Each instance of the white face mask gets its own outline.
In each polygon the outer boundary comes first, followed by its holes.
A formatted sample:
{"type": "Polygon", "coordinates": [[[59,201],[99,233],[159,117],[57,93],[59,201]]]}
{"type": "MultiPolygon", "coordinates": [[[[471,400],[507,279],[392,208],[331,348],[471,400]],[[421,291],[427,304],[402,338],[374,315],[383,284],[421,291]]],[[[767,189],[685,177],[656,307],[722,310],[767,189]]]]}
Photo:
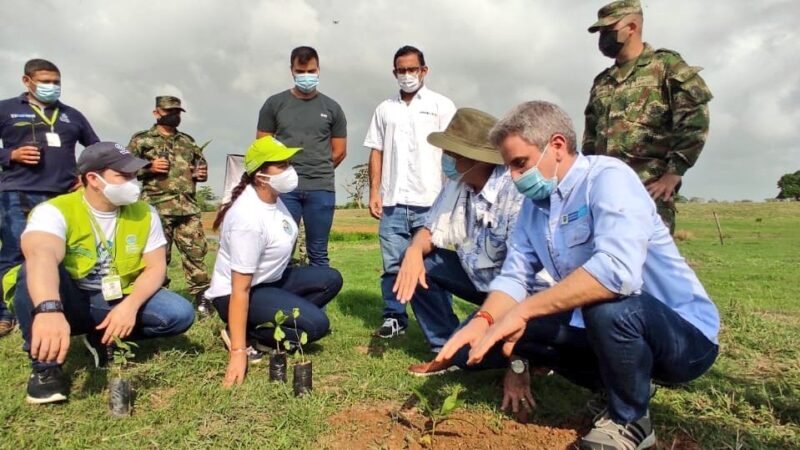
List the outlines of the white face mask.
{"type": "Polygon", "coordinates": [[[139,200],[141,189],[141,184],[135,179],[129,180],[121,184],[109,184],[98,174],[98,179],[102,181],[105,185],[102,192],[109,202],[117,206],[123,206],[132,204],[139,200]]]}
{"type": "Polygon", "coordinates": [[[270,175],[262,173],[257,173],[255,176],[270,186],[276,191],[283,194],[294,191],[298,185],[298,175],[293,167],[289,166],[287,169],[280,173],[275,175],[270,175]]]}
{"type": "Polygon", "coordinates": [[[421,81],[417,75],[407,74],[401,74],[397,76],[397,81],[400,88],[403,92],[410,93],[414,93],[419,89],[421,85],[421,81]]]}

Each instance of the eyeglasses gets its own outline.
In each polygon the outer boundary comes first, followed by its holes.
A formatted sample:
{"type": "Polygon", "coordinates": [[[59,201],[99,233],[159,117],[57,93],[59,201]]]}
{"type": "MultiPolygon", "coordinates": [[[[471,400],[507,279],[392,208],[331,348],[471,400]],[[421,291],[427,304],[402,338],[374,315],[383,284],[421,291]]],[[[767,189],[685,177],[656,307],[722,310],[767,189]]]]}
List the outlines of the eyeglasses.
{"type": "Polygon", "coordinates": [[[421,66],[415,66],[417,67],[396,68],[395,69],[395,73],[398,74],[414,74],[419,72],[422,68],[421,66]]]}

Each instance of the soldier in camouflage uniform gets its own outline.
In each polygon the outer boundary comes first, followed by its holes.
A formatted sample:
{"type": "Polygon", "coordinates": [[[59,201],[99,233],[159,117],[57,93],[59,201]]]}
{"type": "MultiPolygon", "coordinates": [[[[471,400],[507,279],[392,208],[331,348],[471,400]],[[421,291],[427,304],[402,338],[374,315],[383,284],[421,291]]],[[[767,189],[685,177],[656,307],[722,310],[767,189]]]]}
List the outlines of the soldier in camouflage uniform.
{"type": "Polygon", "coordinates": [[[708,102],[712,99],[712,94],[698,73],[702,68],[689,66],[677,52],[664,49],[655,50],[642,40],[642,10],[638,0],[623,0],[610,3],[599,10],[598,21],[589,28],[589,33],[600,32],[599,47],[603,54],[616,60],[615,64],[599,74],[594,80],[585,114],[585,129],[582,149],[584,154],[613,156],[624,161],[637,172],[655,201],[659,214],[673,234],[675,225],[675,197],[680,187],[682,176],[696,161],[705,143],[709,126],[708,102]]]}
{"type": "MultiPolygon", "coordinates": [[[[153,163],[139,173],[143,185],[142,199],[153,205],[160,215],[167,243],[167,265],[171,259],[171,251],[173,240],[181,256],[189,293],[195,298],[201,315],[209,315],[213,310],[201,294],[209,287],[209,275],[204,259],[208,250],[200,215],[201,211],[195,196],[196,183],[207,181],[207,163],[191,135],[176,130],[180,123],[180,114],[185,111],[181,106],[180,99],[172,96],[158,96],[156,100],[156,107],[153,112],[157,123],[149,129],[136,133],[127,147],[137,156],[153,163]]],[[[165,286],[169,285],[170,280],[166,279],[165,286]]]]}

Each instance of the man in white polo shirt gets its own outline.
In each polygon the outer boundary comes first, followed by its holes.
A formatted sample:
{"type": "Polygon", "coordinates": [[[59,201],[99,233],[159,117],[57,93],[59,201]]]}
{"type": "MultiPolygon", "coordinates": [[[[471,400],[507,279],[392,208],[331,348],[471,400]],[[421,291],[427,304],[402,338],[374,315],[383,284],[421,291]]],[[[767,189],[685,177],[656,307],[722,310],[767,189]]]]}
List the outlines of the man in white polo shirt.
{"type": "MultiPolygon", "coordinates": [[[[394,55],[394,75],[400,87],[400,94],[382,102],[375,110],[364,144],[371,152],[369,161],[370,187],[369,207],[371,215],[380,221],[379,233],[384,271],[381,281],[381,289],[384,302],[383,323],[376,333],[381,338],[392,338],[405,332],[408,320],[405,305],[399,302],[392,290],[404,254],[414,234],[425,225],[429,210],[442,187],[441,150],[427,143],[428,134],[445,130],[456,110],[453,101],[424,87],[424,79],[428,72],[423,53],[415,47],[403,46],[394,55]]],[[[436,292],[428,292],[428,295],[441,295],[443,300],[437,304],[446,305],[450,303],[450,294],[436,287],[436,292]]]]}

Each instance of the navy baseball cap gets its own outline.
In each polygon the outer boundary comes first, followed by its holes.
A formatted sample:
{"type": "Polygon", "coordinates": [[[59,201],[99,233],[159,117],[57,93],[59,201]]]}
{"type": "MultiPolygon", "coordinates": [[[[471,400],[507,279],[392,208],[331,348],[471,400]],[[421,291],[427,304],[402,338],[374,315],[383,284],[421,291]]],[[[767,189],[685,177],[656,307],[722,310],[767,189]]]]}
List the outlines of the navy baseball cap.
{"type": "Polygon", "coordinates": [[[77,168],[80,174],[107,169],[112,169],[118,172],[127,173],[135,173],[150,163],[148,161],[135,157],[126,147],[118,143],[112,142],[98,142],[85,148],[77,160],[77,168]]]}

